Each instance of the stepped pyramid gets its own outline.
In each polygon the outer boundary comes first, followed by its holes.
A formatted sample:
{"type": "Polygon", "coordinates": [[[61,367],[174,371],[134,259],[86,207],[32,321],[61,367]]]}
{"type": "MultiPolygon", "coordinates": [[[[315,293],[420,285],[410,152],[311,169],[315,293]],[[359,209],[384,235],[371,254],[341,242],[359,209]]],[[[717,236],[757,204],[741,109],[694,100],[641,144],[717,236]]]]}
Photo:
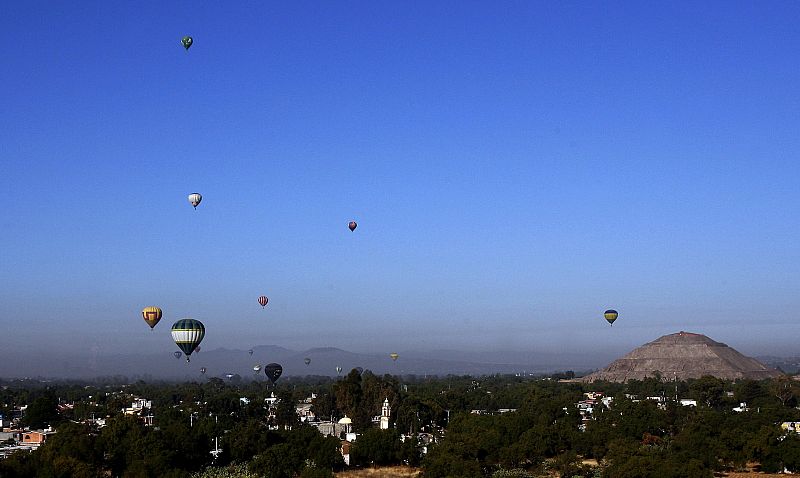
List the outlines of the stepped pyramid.
{"type": "Polygon", "coordinates": [[[753,358],[747,357],[723,343],[717,342],[704,335],[682,331],[677,333],[663,336],[636,349],[612,363],[607,367],[582,378],[583,383],[599,380],[622,382],[633,379],[641,380],[658,372],[664,380],[699,378],[708,375],[727,380],[748,379],[760,380],[779,376],[780,372],[766,366],[753,358]]]}

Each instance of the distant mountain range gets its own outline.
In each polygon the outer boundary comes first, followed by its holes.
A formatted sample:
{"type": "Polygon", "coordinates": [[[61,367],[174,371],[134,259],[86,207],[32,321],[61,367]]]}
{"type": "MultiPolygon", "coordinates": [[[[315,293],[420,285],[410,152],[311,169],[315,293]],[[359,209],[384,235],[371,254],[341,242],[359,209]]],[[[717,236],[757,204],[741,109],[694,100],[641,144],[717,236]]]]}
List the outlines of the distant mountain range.
{"type": "MultiPolygon", "coordinates": [[[[56,362],[42,358],[19,361],[6,360],[0,356],[0,377],[9,378],[32,377],[47,377],[87,379],[104,376],[125,376],[129,378],[186,380],[201,379],[200,367],[206,367],[205,377],[222,377],[229,373],[239,375],[243,378],[254,377],[253,366],[275,362],[282,365],[284,376],[297,376],[312,375],[337,376],[336,366],[342,367],[342,375],[359,366],[376,374],[417,375],[441,375],[538,374],[569,370],[582,371],[594,369],[607,363],[614,357],[601,357],[594,355],[529,353],[525,352],[475,352],[455,350],[443,350],[424,352],[400,352],[400,357],[393,362],[388,354],[383,355],[351,352],[333,347],[314,348],[303,351],[290,350],[276,345],[260,345],[253,348],[252,357],[247,350],[219,348],[193,354],[188,364],[184,358],[176,359],[170,354],[133,355],[129,354],[66,357],[56,362]],[[304,364],[305,357],[312,359],[309,365],[304,364]]],[[[266,380],[262,370],[257,379],[266,380]]]]}
{"type": "Polygon", "coordinates": [[[780,370],[788,374],[797,374],[800,370],[800,357],[787,357],[765,356],[757,356],[756,359],[769,366],[780,370]]]}

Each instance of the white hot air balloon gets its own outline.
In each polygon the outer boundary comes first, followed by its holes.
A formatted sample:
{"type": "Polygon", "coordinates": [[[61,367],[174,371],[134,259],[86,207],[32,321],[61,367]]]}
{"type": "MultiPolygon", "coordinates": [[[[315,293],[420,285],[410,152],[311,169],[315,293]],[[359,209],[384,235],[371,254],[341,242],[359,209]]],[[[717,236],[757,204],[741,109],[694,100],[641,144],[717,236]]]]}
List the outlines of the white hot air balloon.
{"type": "Polygon", "coordinates": [[[202,200],[202,195],[199,193],[193,193],[187,196],[190,203],[195,209],[199,205],[202,200]]]}

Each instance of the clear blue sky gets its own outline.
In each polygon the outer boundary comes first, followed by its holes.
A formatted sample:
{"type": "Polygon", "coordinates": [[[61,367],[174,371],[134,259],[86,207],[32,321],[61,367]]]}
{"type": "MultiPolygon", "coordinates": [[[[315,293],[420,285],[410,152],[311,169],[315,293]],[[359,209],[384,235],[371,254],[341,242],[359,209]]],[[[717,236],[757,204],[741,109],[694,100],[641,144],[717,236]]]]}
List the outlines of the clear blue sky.
{"type": "Polygon", "coordinates": [[[207,324],[206,348],[275,344],[293,348],[328,345],[363,351],[457,348],[555,351],[625,350],[666,333],[691,329],[751,353],[796,351],[800,297],[800,188],[800,5],[796,2],[716,2],[368,1],[301,2],[10,2],[0,17],[0,304],[0,349],[11,355],[33,348],[55,354],[89,350],[174,351],[167,329],[175,319],[192,316],[207,324]],[[153,335],[138,314],[145,305],[161,305],[166,316],[153,335]],[[618,308],[621,317],[612,330],[602,320],[603,309],[618,308]],[[204,196],[195,212],[185,197],[196,190],[204,196]],[[188,53],[179,44],[184,34],[195,38],[188,53]],[[255,300],[263,293],[271,298],[266,311],[255,300]],[[350,219],[360,223],[355,234],[346,229],[350,219]]]}

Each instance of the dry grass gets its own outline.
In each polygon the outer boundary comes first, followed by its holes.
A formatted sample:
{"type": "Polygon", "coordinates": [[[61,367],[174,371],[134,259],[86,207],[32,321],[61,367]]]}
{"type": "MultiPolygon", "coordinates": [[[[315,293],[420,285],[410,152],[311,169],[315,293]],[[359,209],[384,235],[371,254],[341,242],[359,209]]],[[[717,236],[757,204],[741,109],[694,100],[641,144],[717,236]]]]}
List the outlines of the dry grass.
{"type": "Polygon", "coordinates": [[[417,478],[421,473],[421,469],[402,466],[400,467],[369,468],[354,470],[349,470],[338,473],[335,474],[336,478],[417,478]]]}
{"type": "Polygon", "coordinates": [[[743,471],[720,473],[715,473],[715,477],[726,478],[785,478],[787,474],[780,474],[764,473],[757,471],[760,467],[758,463],[753,462],[749,462],[743,471]]]}
{"type": "MultiPolygon", "coordinates": [[[[337,478],[417,478],[421,475],[421,470],[417,468],[405,467],[386,467],[382,468],[370,468],[349,470],[334,474],[337,478]]],[[[754,471],[746,472],[733,472],[723,473],[715,476],[727,478],[784,478],[788,475],[780,474],[762,473],[754,471]]],[[[592,460],[585,460],[584,463],[596,466],[596,461],[592,460]]]]}
{"type": "Polygon", "coordinates": [[[732,472],[721,475],[727,478],[786,478],[787,475],[783,474],[779,474],[763,473],[752,471],[754,472],[732,472]]]}

